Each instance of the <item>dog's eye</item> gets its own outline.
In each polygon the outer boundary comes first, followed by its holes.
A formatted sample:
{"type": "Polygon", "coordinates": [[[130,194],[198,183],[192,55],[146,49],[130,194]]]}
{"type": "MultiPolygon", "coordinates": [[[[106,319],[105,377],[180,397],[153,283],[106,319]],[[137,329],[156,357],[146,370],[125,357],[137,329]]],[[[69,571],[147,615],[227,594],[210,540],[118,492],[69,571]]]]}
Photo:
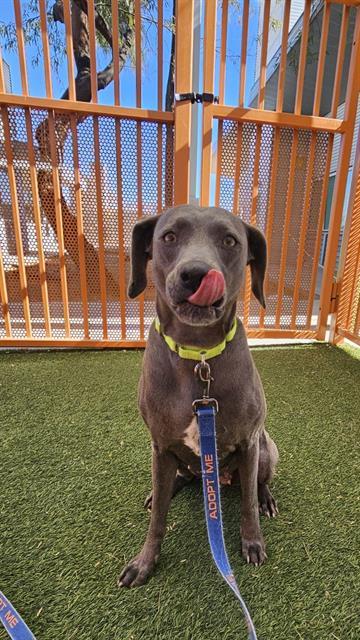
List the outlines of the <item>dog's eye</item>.
{"type": "Polygon", "coordinates": [[[223,241],[223,245],[226,247],[234,247],[237,243],[236,239],[232,236],[230,235],[228,235],[224,237],[223,241]]]}
{"type": "Polygon", "coordinates": [[[168,244],[176,242],[176,235],[172,232],[167,232],[163,237],[164,242],[168,244]]]}

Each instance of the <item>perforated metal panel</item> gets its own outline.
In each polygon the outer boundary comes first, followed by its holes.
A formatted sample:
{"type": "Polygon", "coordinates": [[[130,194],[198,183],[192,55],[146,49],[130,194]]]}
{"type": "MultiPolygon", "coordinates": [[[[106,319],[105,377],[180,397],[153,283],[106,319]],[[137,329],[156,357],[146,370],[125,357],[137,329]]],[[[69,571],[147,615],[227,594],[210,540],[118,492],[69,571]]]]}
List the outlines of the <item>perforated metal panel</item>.
{"type": "MultiPolygon", "coordinates": [[[[288,203],[291,154],[294,143],[294,130],[287,128],[280,129],[279,150],[275,176],[273,172],[273,156],[275,128],[267,124],[257,125],[250,123],[239,124],[224,119],[220,164],[221,169],[219,202],[221,206],[235,212],[250,224],[254,197],[257,197],[255,224],[268,238],[270,248],[266,291],[267,305],[264,321],[265,328],[275,328],[276,313],[279,309],[279,329],[300,329],[306,327],[312,274],[314,266],[315,245],[329,137],[327,132],[316,132],[314,166],[309,176],[309,159],[312,130],[299,130],[294,173],[291,177],[293,184],[293,192],[288,203]],[[294,288],[298,262],[301,226],[305,213],[308,217],[306,227],[305,248],[301,258],[301,275],[297,301],[294,309],[294,288]],[[258,176],[258,188],[254,196],[254,168],[255,150],[258,127],[261,131],[258,176]],[[272,180],[276,181],[273,221],[270,229],[268,222],[270,185],[272,180]],[[304,211],[304,200],[307,181],[310,181],[310,211],[304,211]],[[286,211],[288,207],[290,216],[289,230],[286,247],[284,232],[286,211]],[[285,265],[283,289],[278,292],[281,260],[285,265]],[[240,157],[240,170],[236,170],[236,157],[240,157]],[[290,322],[294,313],[295,323],[290,322]],[[238,202],[234,201],[238,192],[238,202]]],[[[259,304],[251,298],[248,324],[251,329],[259,326],[259,304]]],[[[239,302],[239,314],[243,314],[243,300],[241,295],[239,302]]]]}
{"type": "MultiPolygon", "coordinates": [[[[31,182],[29,148],[26,126],[26,109],[20,108],[7,108],[9,121],[22,244],[30,308],[32,339],[46,338],[44,308],[41,285],[45,281],[47,285],[52,339],[91,340],[139,340],[142,332],[145,337],[154,315],[154,293],[151,285],[146,292],[144,303],[127,301],[124,294],[129,276],[129,258],[132,228],[140,216],[154,215],[173,203],[173,125],[147,121],[138,121],[108,116],[81,117],[73,130],[68,116],[57,117],[54,129],[53,150],[60,149],[60,136],[66,137],[61,156],[51,153],[47,110],[31,109],[31,124],[35,157],[35,174],[40,204],[42,244],[45,260],[45,271],[41,272],[39,261],[39,246],[34,217],[34,188],[31,182]],[[81,184],[75,182],[74,163],[77,150],[81,184]],[[83,241],[85,283],[81,288],[81,245],[83,241]],[[56,183],[57,179],[61,190],[61,203],[56,212],[56,183]],[[76,201],[77,189],[82,197],[80,215],[76,201]],[[84,327],[84,310],[88,317],[89,331],[87,336],[84,327]],[[66,331],[66,311],[68,307],[69,332],[66,331]],[[62,242],[64,247],[64,260],[60,259],[62,242]],[[98,127],[99,146],[96,145],[96,127],[98,127]],[[83,236],[79,227],[82,218],[83,236]],[[59,214],[63,222],[59,228],[59,214]]],[[[19,339],[26,338],[26,331],[19,273],[19,262],[14,233],[14,210],[3,143],[1,143],[0,188],[0,242],[10,314],[12,338],[19,339]]],[[[3,313],[0,317],[0,339],[6,335],[3,313]]]]}

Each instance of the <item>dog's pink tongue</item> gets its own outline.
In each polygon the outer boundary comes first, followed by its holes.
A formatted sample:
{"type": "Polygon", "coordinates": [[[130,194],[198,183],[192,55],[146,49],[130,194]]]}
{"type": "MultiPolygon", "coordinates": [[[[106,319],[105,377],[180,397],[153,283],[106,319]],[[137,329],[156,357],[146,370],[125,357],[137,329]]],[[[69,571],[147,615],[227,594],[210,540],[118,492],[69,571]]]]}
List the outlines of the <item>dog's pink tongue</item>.
{"type": "Polygon", "coordinates": [[[218,300],[223,296],[225,289],[225,281],[222,273],[212,268],[203,278],[197,290],[188,298],[188,302],[198,306],[209,306],[218,300]]]}

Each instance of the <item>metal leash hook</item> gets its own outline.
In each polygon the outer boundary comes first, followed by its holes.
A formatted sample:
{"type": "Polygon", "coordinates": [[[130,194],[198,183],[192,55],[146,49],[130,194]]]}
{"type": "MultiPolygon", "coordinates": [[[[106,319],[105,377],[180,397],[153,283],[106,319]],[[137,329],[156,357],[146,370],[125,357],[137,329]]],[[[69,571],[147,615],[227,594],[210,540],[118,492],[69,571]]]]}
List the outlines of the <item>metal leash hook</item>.
{"type": "Polygon", "coordinates": [[[197,407],[200,405],[209,405],[213,407],[216,413],[218,413],[218,403],[216,399],[210,397],[210,383],[214,380],[211,375],[211,371],[209,363],[205,360],[205,356],[202,356],[201,362],[197,363],[194,368],[194,375],[199,378],[201,382],[205,383],[203,390],[203,395],[201,399],[197,399],[193,401],[192,405],[194,413],[196,413],[197,407]]]}

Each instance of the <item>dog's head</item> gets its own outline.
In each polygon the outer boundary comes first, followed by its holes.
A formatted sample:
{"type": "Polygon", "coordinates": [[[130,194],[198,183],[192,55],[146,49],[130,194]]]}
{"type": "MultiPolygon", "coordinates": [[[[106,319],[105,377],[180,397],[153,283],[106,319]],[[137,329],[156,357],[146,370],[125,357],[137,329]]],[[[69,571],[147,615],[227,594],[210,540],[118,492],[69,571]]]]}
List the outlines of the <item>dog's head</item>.
{"type": "Polygon", "coordinates": [[[228,305],[234,303],[241,287],[247,263],[251,268],[252,291],[261,304],[265,308],[263,286],[266,264],[266,244],[264,236],[258,229],[245,223],[238,217],[221,208],[202,208],[190,206],[180,206],[166,211],[163,215],[146,218],[138,222],[133,229],[132,244],[131,276],[128,292],[130,299],[138,296],[145,288],[147,283],[146,268],[149,259],[153,258],[153,271],[155,286],[158,293],[180,321],[190,325],[211,325],[222,317],[228,305]]]}

